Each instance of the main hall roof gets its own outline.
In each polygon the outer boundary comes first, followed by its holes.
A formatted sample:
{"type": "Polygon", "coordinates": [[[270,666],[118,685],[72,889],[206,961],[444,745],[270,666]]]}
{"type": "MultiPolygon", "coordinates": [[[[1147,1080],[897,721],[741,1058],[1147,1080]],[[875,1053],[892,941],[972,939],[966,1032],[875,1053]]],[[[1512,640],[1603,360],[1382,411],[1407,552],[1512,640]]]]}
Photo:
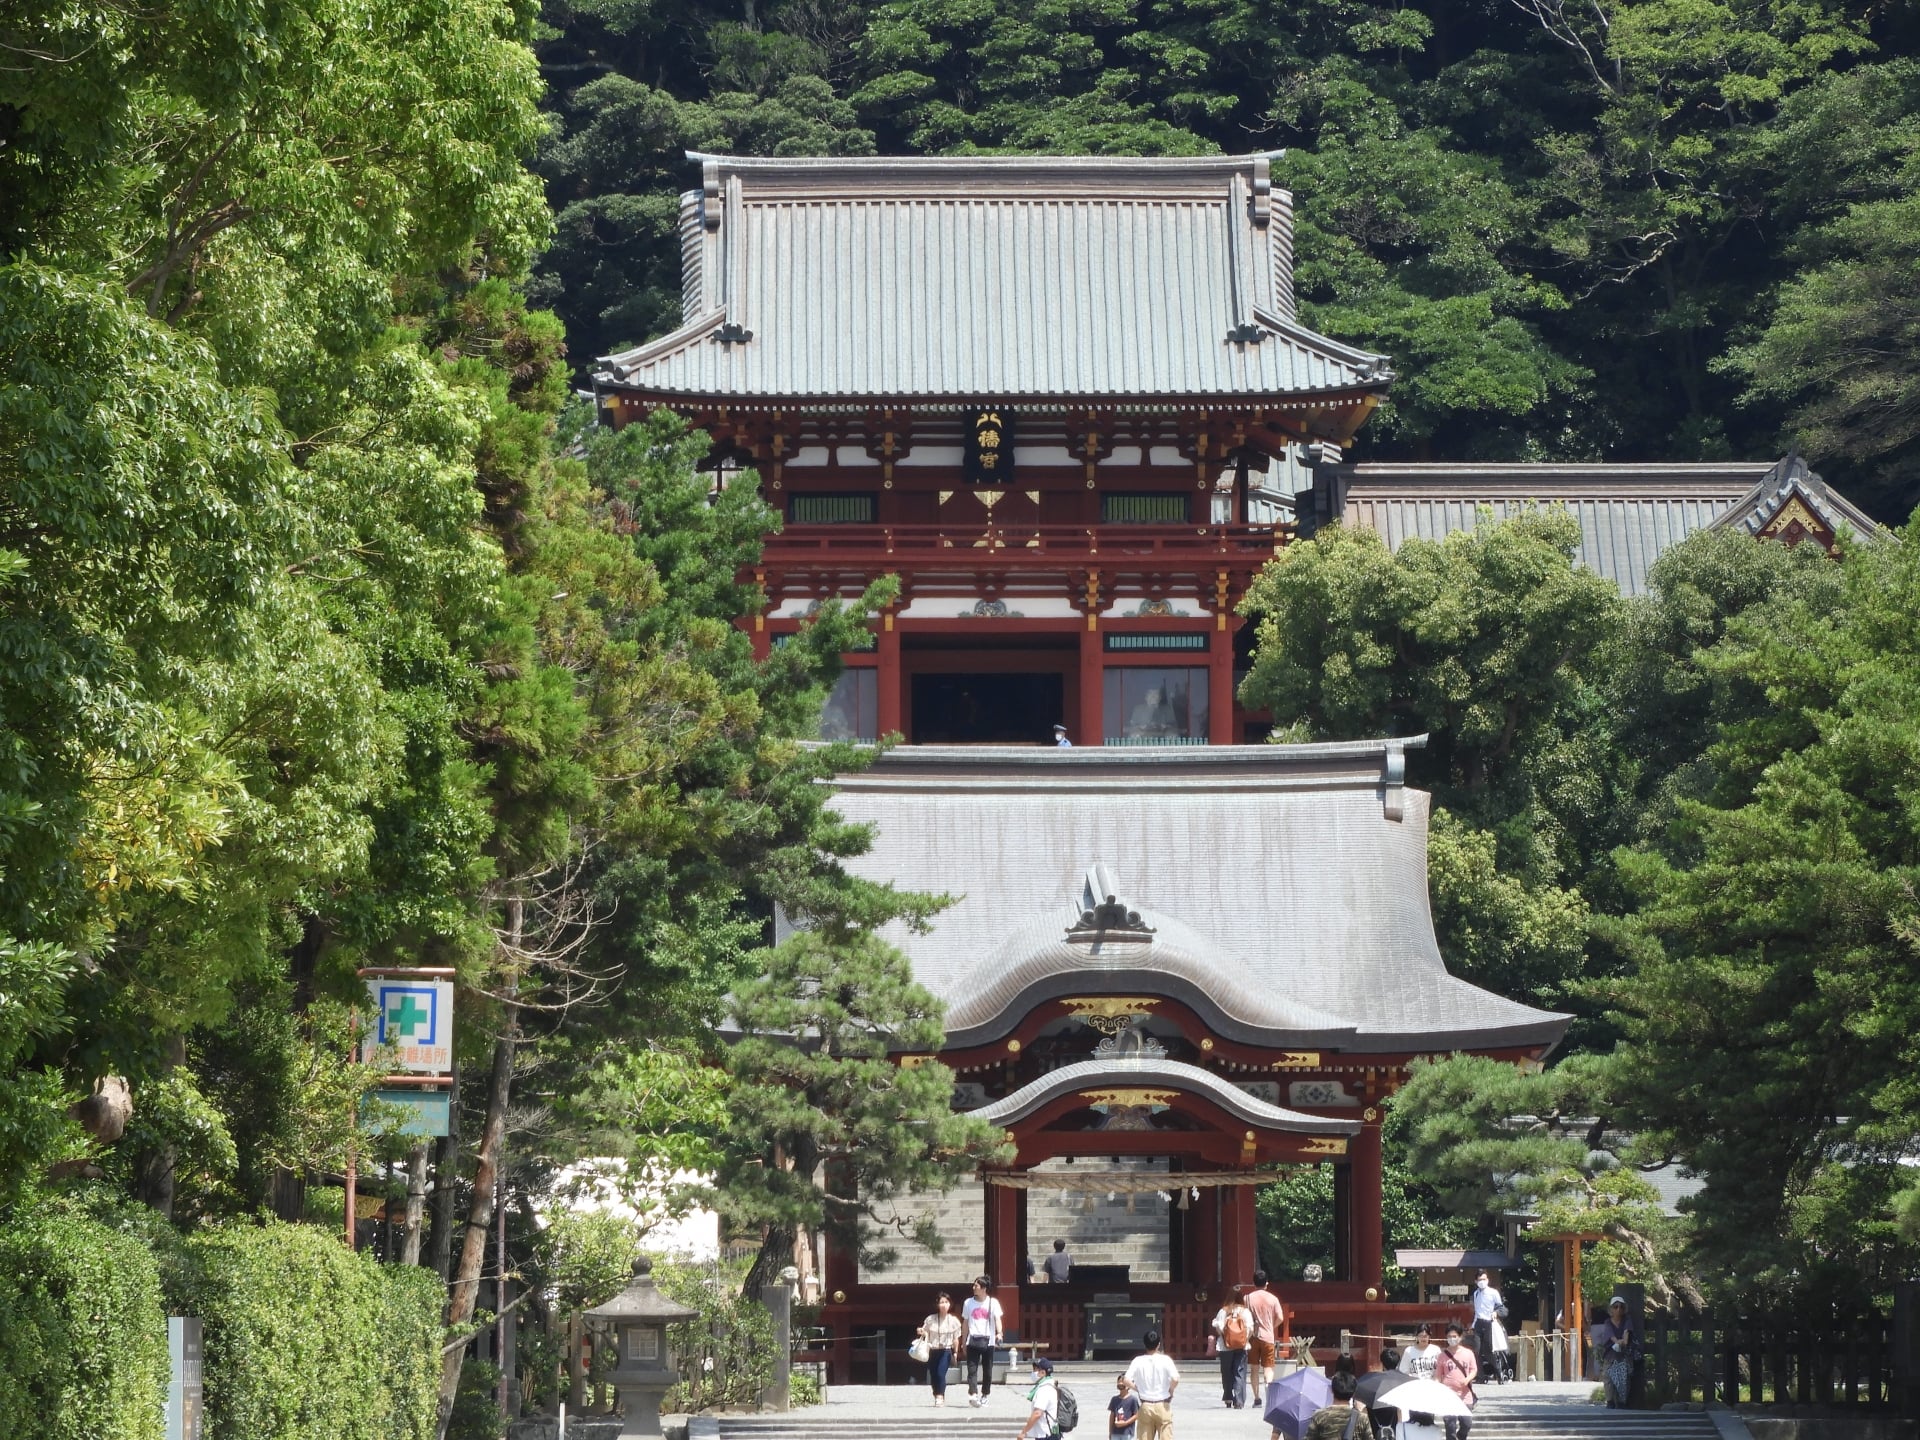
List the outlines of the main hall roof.
{"type": "Polygon", "coordinates": [[[949,1049],[996,1041],[1043,1001],[1078,996],[1163,996],[1194,1007],[1224,1036],[1254,1044],[1376,1053],[1552,1045],[1570,1018],[1506,1000],[1447,974],[1429,909],[1426,852],[1428,796],[1403,785],[1405,748],[1419,740],[1287,746],[1029,748],[900,746],[864,773],[841,778],[834,809],[875,829],[874,847],[849,867],[872,878],[956,897],[927,935],[893,934],[922,982],[948,1005],[949,1049]],[[1130,916],[1112,929],[1088,925],[1088,913],[1130,916]]]}
{"type": "Polygon", "coordinates": [[[600,382],[661,397],[1018,402],[1155,398],[1260,400],[1385,390],[1391,376],[1384,359],[1314,334],[1295,319],[1291,196],[1270,184],[1271,155],[1195,158],[1071,157],[768,159],[698,154],[704,186],[682,198],[684,326],[669,336],[604,359],[600,382]]]}

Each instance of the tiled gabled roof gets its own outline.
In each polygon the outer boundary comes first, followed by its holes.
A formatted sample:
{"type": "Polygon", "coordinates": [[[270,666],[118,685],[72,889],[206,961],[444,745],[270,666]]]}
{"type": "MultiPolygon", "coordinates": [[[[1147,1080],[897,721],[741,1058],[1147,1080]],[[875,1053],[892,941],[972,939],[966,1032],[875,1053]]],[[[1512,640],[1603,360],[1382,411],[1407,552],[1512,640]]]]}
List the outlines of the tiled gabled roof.
{"type": "Polygon", "coordinates": [[[1007,1034],[1041,1001],[1078,996],[1163,996],[1192,1006],[1222,1035],[1249,1043],[1355,1053],[1553,1045],[1570,1018],[1505,999],[1447,974],[1437,945],[1427,891],[1427,795],[1403,785],[1406,739],[1302,745],[1089,748],[896,746],[865,771],[839,779],[833,808],[850,821],[874,826],[873,849],[846,862],[855,874],[956,899],[923,936],[893,925],[886,934],[910,956],[916,979],[948,1005],[948,1047],[982,1045],[1007,1034]],[[1089,871],[1103,868],[1126,888],[1122,898],[1152,935],[1121,930],[1092,941],[1083,934],[1089,871]]]}
{"type": "Polygon", "coordinates": [[[1796,503],[1804,508],[1800,518],[1814,522],[1805,529],[1814,535],[1836,536],[1849,530],[1858,538],[1872,538],[1882,534],[1882,527],[1825,482],[1796,452],[1773,465],[1757,482],[1712,523],[1715,528],[1740,528],[1756,536],[1781,534],[1796,518],[1792,508],[1796,503]]]}
{"type": "Polygon", "coordinates": [[[1203,158],[758,159],[697,154],[704,187],[682,198],[685,325],[667,337],[603,359],[600,382],[656,396],[873,400],[1123,401],[1132,397],[1261,398],[1384,391],[1391,376],[1385,359],[1320,337],[1294,319],[1291,196],[1271,186],[1269,155],[1203,158]]]}
{"type": "Polygon", "coordinates": [[[1394,550],[1408,538],[1438,539],[1541,506],[1562,507],[1580,523],[1582,537],[1575,561],[1614,582],[1629,596],[1647,593],[1650,566],[1665,552],[1699,530],[1739,524],[1756,535],[1796,495],[1836,534],[1845,527],[1864,537],[1882,533],[1873,521],[1826,485],[1795,456],[1783,461],[1627,464],[1525,463],[1500,464],[1375,462],[1321,467],[1312,495],[1300,497],[1309,530],[1335,521],[1375,530],[1394,550]]]}

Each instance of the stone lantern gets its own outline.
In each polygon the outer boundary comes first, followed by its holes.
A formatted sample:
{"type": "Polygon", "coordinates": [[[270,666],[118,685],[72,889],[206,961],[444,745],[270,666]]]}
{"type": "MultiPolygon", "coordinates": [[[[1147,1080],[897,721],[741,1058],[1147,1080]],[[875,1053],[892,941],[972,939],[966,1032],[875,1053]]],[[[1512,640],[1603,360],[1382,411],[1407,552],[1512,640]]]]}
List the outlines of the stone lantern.
{"type": "Polygon", "coordinates": [[[651,1261],[642,1257],[633,1263],[633,1277],[625,1291],[606,1303],[583,1312],[586,1318],[612,1329],[617,1342],[616,1363],[608,1377],[618,1390],[624,1416],[620,1436],[660,1440],[664,1433],[660,1422],[660,1405],[665,1394],[679,1379],[675,1358],[669,1348],[667,1326],[698,1318],[699,1311],[678,1304],[659,1292],[651,1277],[651,1261]]]}

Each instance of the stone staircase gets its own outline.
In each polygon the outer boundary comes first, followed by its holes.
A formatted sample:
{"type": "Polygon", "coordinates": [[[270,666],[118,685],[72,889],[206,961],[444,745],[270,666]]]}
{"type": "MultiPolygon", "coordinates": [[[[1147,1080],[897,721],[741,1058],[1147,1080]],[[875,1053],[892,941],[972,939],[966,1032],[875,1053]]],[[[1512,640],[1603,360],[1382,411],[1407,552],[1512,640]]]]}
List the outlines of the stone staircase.
{"type": "Polygon", "coordinates": [[[1741,1417],[1726,1410],[1611,1410],[1586,1404],[1570,1403],[1560,1396],[1550,1400],[1530,1398],[1524,1385],[1483,1391],[1472,1427],[1472,1440],[1751,1440],[1741,1417]]]}
{"type": "MultiPolygon", "coordinates": [[[[950,1394],[947,1408],[927,1407],[919,1387],[898,1387],[887,1394],[898,1397],[881,1412],[864,1403],[847,1409],[838,1403],[780,1415],[695,1418],[687,1440],[936,1440],[943,1436],[1010,1437],[1023,1417],[1019,1393],[1006,1386],[984,1411],[967,1408],[963,1391],[950,1394]]],[[[1529,1397],[1521,1386],[1484,1395],[1472,1428],[1472,1440],[1752,1440],[1739,1416],[1727,1411],[1611,1411],[1582,1403],[1564,1393],[1546,1399],[1529,1397]]],[[[1264,1440],[1268,1429],[1254,1413],[1225,1411],[1197,1399],[1178,1414],[1183,1436],[1211,1440],[1215,1435],[1264,1440]]],[[[1082,1423],[1069,1440],[1100,1440],[1113,1365],[1063,1367],[1062,1379],[1073,1389],[1082,1409],[1082,1423]]],[[[1207,1372],[1196,1369],[1192,1382],[1204,1386],[1207,1372]]],[[[1212,1398],[1211,1386],[1201,1392],[1212,1398]]]]}

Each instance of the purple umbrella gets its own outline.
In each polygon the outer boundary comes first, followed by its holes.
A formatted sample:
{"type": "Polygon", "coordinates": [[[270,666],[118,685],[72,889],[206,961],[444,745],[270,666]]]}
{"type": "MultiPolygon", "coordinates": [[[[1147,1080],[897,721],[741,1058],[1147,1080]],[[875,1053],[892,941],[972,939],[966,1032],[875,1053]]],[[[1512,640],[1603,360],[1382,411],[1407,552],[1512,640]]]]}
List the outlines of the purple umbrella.
{"type": "Polygon", "coordinates": [[[1319,1369],[1304,1369],[1273,1382],[1268,1386],[1264,1419],[1289,1440],[1303,1440],[1309,1421],[1318,1410],[1332,1403],[1332,1388],[1326,1376],[1319,1369]]]}

